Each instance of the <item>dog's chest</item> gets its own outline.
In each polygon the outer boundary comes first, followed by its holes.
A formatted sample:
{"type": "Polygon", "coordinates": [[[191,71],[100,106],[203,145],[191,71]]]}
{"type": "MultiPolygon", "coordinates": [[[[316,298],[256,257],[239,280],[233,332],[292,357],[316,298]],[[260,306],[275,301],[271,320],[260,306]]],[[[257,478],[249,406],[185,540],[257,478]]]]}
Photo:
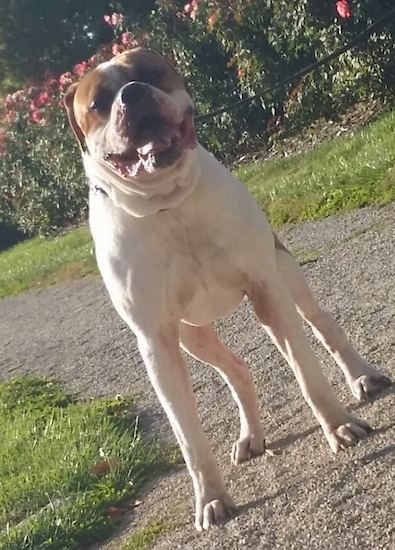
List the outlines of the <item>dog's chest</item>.
{"type": "Polygon", "coordinates": [[[249,267],[245,257],[246,249],[237,245],[226,230],[217,230],[216,225],[199,217],[180,217],[164,212],[151,218],[135,220],[126,215],[120,220],[104,211],[93,215],[95,219],[91,224],[99,267],[112,299],[118,310],[117,303],[131,303],[134,311],[148,309],[148,301],[152,310],[163,309],[170,315],[194,324],[206,324],[232,312],[243,298],[246,288],[249,267]]]}
{"type": "Polygon", "coordinates": [[[185,232],[180,240],[169,251],[168,261],[164,276],[168,307],[177,309],[182,319],[187,322],[200,325],[205,324],[231,313],[238,305],[243,298],[246,288],[246,272],[240,269],[237,250],[227,248],[215,234],[209,235],[204,231],[191,227],[185,232]]]}

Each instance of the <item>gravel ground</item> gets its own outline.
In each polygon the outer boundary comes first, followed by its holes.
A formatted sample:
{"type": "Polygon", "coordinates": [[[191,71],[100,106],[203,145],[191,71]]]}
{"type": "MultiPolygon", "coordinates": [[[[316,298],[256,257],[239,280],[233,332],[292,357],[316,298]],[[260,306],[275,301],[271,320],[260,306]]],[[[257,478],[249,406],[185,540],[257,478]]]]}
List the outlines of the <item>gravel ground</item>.
{"type": "MultiPolygon", "coordinates": [[[[248,304],[244,303],[238,311],[217,326],[222,338],[249,363],[262,402],[262,417],[269,443],[282,451],[278,456],[258,458],[240,467],[231,467],[229,459],[231,446],[238,433],[237,411],[222,380],[209,368],[190,360],[194,386],[204,426],[214,449],[229,489],[240,506],[238,515],[225,525],[203,534],[195,533],[192,521],[192,487],[184,466],[179,466],[169,475],[153,480],[141,497],[141,504],[123,519],[123,533],[108,546],[115,550],[137,529],[160,519],[173,525],[157,538],[151,548],[172,550],[229,549],[395,549],[395,393],[393,385],[371,403],[360,405],[354,401],[336,367],[325,352],[312,343],[336,392],[347,406],[371,422],[376,430],[356,447],[336,455],[332,454],[308,407],[304,402],[291,372],[255,320],[248,304]]],[[[27,373],[52,375],[64,382],[68,390],[82,397],[122,394],[137,394],[141,408],[142,422],[148,421],[155,436],[174,444],[174,439],[149,383],[132,335],[113,310],[101,280],[86,279],[67,285],[59,285],[46,290],[26,292],[16,297],[0,299],[0,379],[27,373]]],[[[342,324],[354,344],[362,354],[395,380],[395,287],[393,280],[395,261],[395,203],[382,208],[371,207],[316,222],[303,223],[279,232],[281,238],[305,264],[305,272],[320,301],[342,324]]]]}

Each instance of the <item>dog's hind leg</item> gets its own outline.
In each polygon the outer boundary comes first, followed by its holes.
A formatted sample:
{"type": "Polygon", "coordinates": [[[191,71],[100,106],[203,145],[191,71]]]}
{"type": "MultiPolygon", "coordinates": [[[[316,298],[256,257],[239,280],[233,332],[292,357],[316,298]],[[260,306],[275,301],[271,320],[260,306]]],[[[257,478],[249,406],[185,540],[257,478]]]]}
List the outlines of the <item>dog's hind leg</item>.
{"type": "Polygon", "coordinates": [[[277,266],[291,292],[299,313],[311,327],[314,334],[331,355],[343,372],[353,395],[361,401],[391,384],[391,380],[367,363],[358,353],[351,344],[341,327],[329,313],[320,308],[309,286],[301,268],[289,252],[276,237],[275,241],[277,266]]]}
{"type": "Polygon", "coordinates": [[[347,411],[334,394],[320,367],[319,363],[310,346],[303,329],[301,320],[297,313],[291,293],[286,283],[276,265],[276,254],[275,249],[268,246],[266,250],[265,260],[258,278],[252,281],[247,293],[252,303],[258,318],[277,347],[286,359],[294,372],[304,397],[321,425],[330,446],[334,452],[355,444],[368,433],[371,429],[368,423],[347,411]]]}
{"type": "Polygon", "coordinates": [[[219,339],[211,325],[198,327],[180,323],[180,343],[183,349],[197,359],[214,367],[226,382],[239,409],[240,417],[240,437],[233,445],[231,458],[234,464],[239,464],[265,452],[265,442],[260,417],[258,398],[246,363],[236,355],[219,339]]]}

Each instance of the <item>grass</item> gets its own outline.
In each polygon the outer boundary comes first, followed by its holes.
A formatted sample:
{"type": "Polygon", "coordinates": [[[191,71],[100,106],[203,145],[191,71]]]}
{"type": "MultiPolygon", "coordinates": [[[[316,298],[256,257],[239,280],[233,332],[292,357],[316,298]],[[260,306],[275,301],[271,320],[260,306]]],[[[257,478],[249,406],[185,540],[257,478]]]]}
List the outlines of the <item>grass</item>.
{"type": "MultiPolygon", "coordinates": [[[[133,497],[149,475],[168,464],[168,458],[155,447],[144,442],[138,430],[131,402],[126,400],[102,400],[85,403],[75,403],[56,382],[39,378],[25,377],[0,384],[0,550],[71,550],[83,548],[109,535],[124,510],[125,503],[133,497]]],[[[154,536],[162,526],[156,525],[146,534],[148,538],[154,536]]]]}
{"type": "MultiPolygon", "coordinates": [[[[250,190],[275,227],[303,220],[320,218],[369,204],[384,204],[395,199],[395,110],[381,116],[378,120],[357,132],[352,136],[338,138],[306,152],[287,158],[254,163],[236,170],[236,174],[250,190]]],[[[0,297],[11,295],[31,287],[44,287],[59,281],[70,280],[97,273],[92,250],[92,243],[87,229],[78,229],[54,240],[32,239],[0,254],[0,297]]]]}
{"type": "Polygon", "coordinates": [[[395,111],[382,116],[375,122],[357,132],[352,136],[343,137],[317,146],[312,150],[283,159],[256,163],[237,170],[236,174],[246,185],[268,215],[272,225],[279,226],[288,223],[325,217],[340,212],[371,204],[384,204],[395,199],[395,111]]]}
{"type": "Polygon", "coordinates": [[[127,542],[122,546],[121,550],[144,550],[150,547],[154,541],[158,538],[159,535],[170,530],[175,527],[170,523],[162,520],[155,520],[146,525],[143,529],[138,530],[129,537],[127,542]]]}
{"type": "Polygon", "coordinates": [[[88,228],[79,228],[55,239],[34,238],[19,244],[6,251],[0,252],[0,298],[9,295],[14,295],[29,288],[45,287],[58,282],[74,280],[92,274],[98,273],[94,256],[92,240],[88,228]]]}

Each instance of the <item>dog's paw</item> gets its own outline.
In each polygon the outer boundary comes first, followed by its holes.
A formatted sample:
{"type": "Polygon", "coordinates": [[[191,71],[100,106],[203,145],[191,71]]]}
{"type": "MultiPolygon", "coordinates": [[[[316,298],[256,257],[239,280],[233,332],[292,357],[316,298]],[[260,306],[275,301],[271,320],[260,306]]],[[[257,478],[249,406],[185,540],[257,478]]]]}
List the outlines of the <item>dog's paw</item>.
{"type": "Polygon", "coordinates": [[[221,498],[215,499],[205,503],[203,502],[196,504],[196,513],[195,526],[198,531],[206,530],[213,526],[223,522],[233,516],[236,510],[236,507],[231,497],[227,494],[221,496],[221,498]]]}
{"type": "Polygon", "coordinates": [[[265,440],[263,435],[256,436],[254,435],[250,435],[248,436],[239,438],[234,444],[232,448],[231,458],[232,464],[238,465],[242,463],[252,459],[254,457],[264,454],[266,449],[265,446],[265,440]]]}
{"type": "Polygon", "coordinates": [[[354,396],[360,401],[365,401],[372,396],[391,384],[392,382],[388,377],[382,374],[374,369],[372,369],[372,373],[360,376],[349,385],[354,396]]]}
{"type": "Polygon", "coordinates": [[[323,425],[323,431],[333,452],[337,453],[338,451],[357,444],[362,439],[367,436],[368,433],[372,431],[371,426],[365,421],[356,416],[348,413],[342,415],[343,417],[342,421],[337,424],[337,426],[329,425],[323,425]]]}

